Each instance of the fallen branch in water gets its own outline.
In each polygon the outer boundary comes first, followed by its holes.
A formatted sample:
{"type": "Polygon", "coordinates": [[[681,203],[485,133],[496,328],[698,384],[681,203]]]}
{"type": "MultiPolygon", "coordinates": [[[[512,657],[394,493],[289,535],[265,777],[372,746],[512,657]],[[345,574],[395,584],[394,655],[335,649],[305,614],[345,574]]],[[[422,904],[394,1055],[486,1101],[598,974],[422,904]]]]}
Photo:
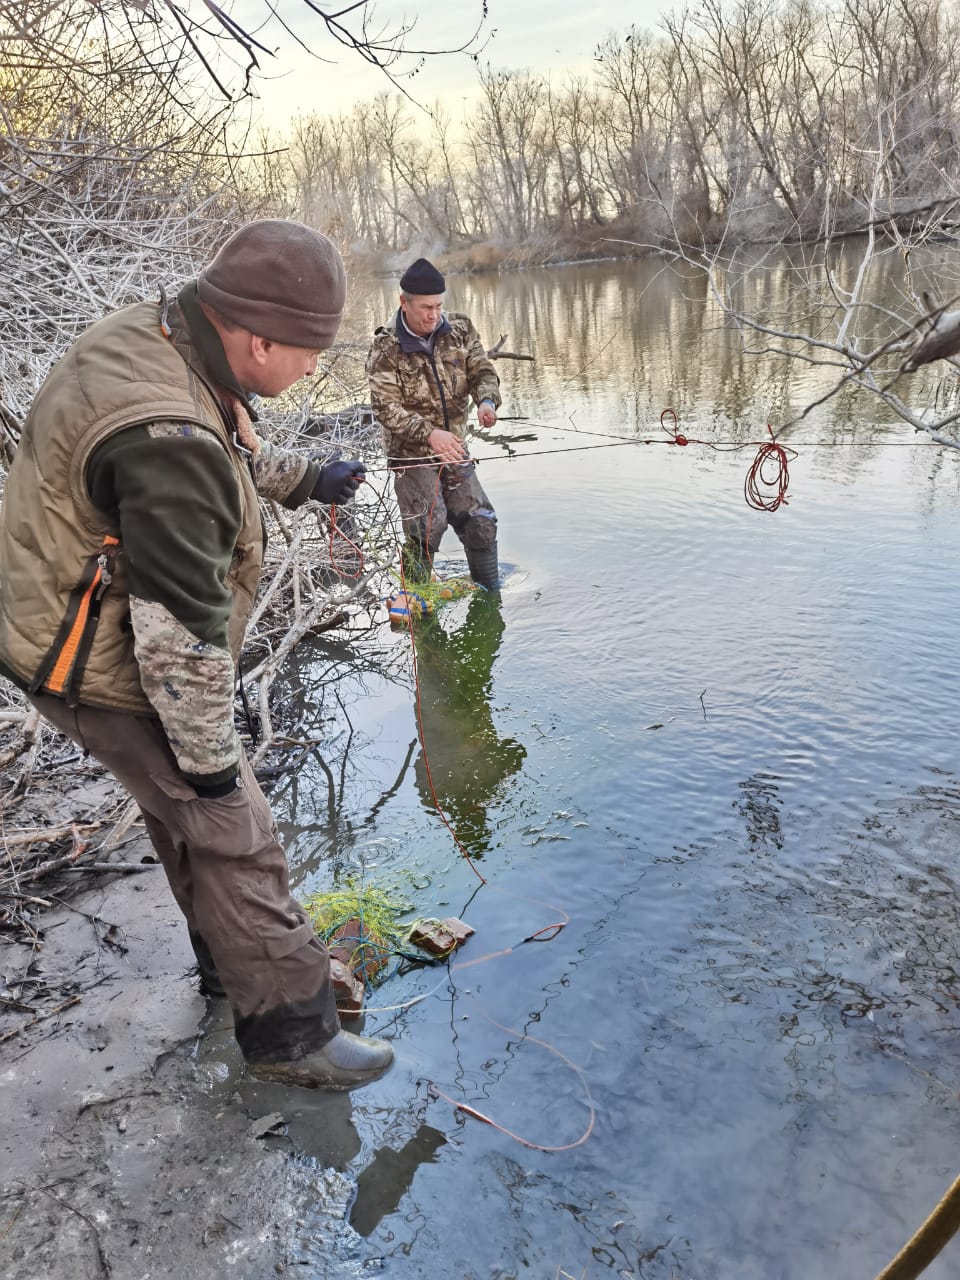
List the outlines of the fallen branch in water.
{"type": "Polygon", "coordinates": [[[148,861],[136,864],[103,862],[85,863],[63,867],[62,870],[80,872],[115,872],[123,874],[132,874],[160,868],[161,863],[148,861]]]}
{"type": "Polygon", "coordinates": [[[140,817],[140,808],[138,802],[134,800],[130,800],[120,817],[117,821],[107,839],[98,852],[107,853],[118,846],[123,839],[130,827],[134,825],[140,817]]]}
{"type": "Polygon", "coordinates": [[[510,359],[534,362],[535,358],[533,355],[516,353],[502,350],[502,346],[508,335],[502,334],[496,344],[487,351],[488,358],[493,359],[510,359]]]}

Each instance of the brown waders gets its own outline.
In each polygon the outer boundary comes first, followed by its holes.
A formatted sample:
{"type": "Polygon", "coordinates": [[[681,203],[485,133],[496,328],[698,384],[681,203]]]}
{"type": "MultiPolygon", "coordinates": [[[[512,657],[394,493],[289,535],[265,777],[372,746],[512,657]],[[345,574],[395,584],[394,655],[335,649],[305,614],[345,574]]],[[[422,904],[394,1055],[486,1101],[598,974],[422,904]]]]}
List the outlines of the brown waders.
{"type": "Polygon", "coordinates": [[[404,571],[415,580],[429,579],[433,560],[446,528],[451,525],[464,547],[471,575],[478,584],[490,590],[498,591],[497,517],[477,477],[475,464],[471,461],[456,465],[404,465],[403,459],[391,459],[395,488],[405,536],[404,571]]]}
{"type": "Polygon", "coordinates": [[[181,775],[158,719],[81,706],[71,707],[59,698],[38,694],[30,700],[51,723],[106,766],[139,804],[152,842],[186,920],[206,985],[213,991],[217,977],[233,1007],[236,1038],[246,1060],[264,1063],[297,1061],[327,1045],[340,1029],[331,985],[329,957],[302,910],[289,893],[287,859],[277,839],[271,811],[245,756],[241,759],[241,787],[223,798],[201,799],[181,775]]]}

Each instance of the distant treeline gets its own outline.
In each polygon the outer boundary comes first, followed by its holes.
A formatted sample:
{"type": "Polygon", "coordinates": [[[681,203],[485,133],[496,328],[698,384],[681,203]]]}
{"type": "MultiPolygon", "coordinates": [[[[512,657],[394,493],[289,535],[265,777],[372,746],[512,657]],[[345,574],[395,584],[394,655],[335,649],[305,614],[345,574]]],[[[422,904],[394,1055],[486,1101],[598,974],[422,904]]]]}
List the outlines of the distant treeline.
{"type": "Polygon", "coordinates": [[[383,95],[344,114],[303,116],[291,123],[286,154],[275,157],[265,177],[273,199],[291,213],[328,228],[359,251],[461,250],[474,265],[483,265],[483,254],[551,246],[558,252],[624,252],[622,241],[716,244],[722,237],[743,243],[885,227],[909,231],[912,211],[923,207],[925,227],[934,201],[945,231],[954,227],[960,165],[960,28],[957,5],[933,0],[844,0],[824,8],[807,0],[706,0],[662,22],[655,34],[633,29],[598,44],[593,75],[554,83],[524,71],[481,69],[479,99],[460,125],[438,104],[426,136],[422,113],[398,95],[383,95]]]}

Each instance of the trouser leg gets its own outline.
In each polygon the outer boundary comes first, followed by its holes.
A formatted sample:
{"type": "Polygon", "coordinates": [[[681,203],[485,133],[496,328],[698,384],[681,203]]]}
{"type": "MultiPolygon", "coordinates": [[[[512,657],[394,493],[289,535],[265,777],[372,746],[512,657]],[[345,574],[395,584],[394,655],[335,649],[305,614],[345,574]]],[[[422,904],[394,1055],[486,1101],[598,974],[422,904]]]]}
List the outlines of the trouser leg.
{"type": "Polygon", "coordinates": [[[147,810],[140,809],[149,837],[164,869],[173,894],[187,922],[189,939],[195,955],[200,976],[200,989],[203,994],[222,998],[226,993],[219,975],[209,946],[198,929],[193,911],[193,888],[188,859],[172,842],[165,826],[147,810]]]}
{"type": "Polygon", "coordinates": [[[197,964],[200,977],[200,990],[202,994],[212,997],[225,997],[227,993],[219,976],[211,950],[202,935],[197,931],[189,929],[189,938],[197,960],[197,964]]]}
{"type": "Polygon", "coordinates": [[[418,466],[396,469],[394,473],[394,486],[400,512],[405,544],[402,552],[404,575],[414,581],[430,579],[433,560],[449,522],[439,477],[439,471],[437,467],[418,466]]]}
{"type": "Polygon", "coordinates": [[[85,707],[69,708],[59,699],[37,694],[32,700],[44,716],[108,767],[141,806],[156,851],[190,929],[204,940],[234,1011],[236,1037],[246,1058],[258,1061],[296,1060],[318,1049],[335,1035],[339,1026],[330,978],[329,957],[298,903],[290,896],[286,858],[278,841],[270,809],[245,757],[241,762],[242,786],[227,797],[202,801],[181,776],[158,720],[85,707]]]}
{"type": "Polygon", "coordinates": [[[450,523],[464,547],[471,576],[476,583],[489,591],[499,591],[499,574],[496,514],[477,477],[475,465],[471,462],[458,467],[444,468],[441,477],[441,485],[450,523]]]}

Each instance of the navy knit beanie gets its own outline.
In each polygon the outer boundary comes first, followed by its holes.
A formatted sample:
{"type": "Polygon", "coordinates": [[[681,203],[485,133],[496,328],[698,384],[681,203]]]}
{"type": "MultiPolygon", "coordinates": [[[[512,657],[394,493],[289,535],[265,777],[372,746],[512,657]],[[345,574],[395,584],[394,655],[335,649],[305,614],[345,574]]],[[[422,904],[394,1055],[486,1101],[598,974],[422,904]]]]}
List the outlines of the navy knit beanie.
{"type": "Polygon", "coordinates": [[[400,279],[400,288],[404,293],[412,295],[429,296],[438,295],[444,293],[446,287],[443,275],[426,258],[420,258],[408,267],[400,279]]]}

